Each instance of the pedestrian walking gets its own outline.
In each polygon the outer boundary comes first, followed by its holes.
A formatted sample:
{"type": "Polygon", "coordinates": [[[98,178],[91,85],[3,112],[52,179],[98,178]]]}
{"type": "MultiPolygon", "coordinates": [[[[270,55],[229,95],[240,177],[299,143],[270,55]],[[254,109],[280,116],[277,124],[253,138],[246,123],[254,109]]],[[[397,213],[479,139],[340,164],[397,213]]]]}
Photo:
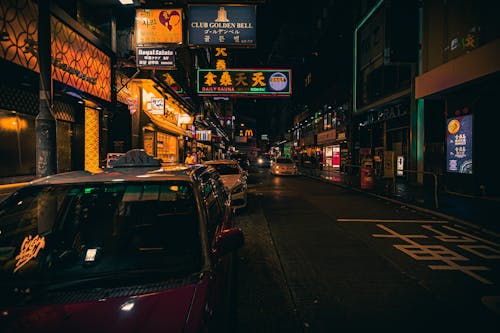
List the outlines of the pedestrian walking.
{"type": "Polygon", "coordinates": [[[196,163],[195,158],[191,152],[188,152],[186,157],[184,163],[188,165],[191,165],[196,163]]]}

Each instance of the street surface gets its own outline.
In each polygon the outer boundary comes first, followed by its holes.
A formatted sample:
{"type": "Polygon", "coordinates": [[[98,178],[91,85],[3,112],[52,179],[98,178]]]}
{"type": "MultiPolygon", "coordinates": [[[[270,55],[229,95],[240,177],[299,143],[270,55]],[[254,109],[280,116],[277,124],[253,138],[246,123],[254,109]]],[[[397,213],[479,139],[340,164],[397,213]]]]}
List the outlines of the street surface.
{"type": "Polygon", "coordinates": [[[237,332],[317,332],[392,331],[500,332],[500,240],[490,235],[409,209],[405,207],[303,176],[295,177],[272,177],[266,168],[250,171],[249,183],[248,208],[237,213],[236,223],[245,232],[245,244],[238,254],[238,270],[236,328],[237,332]]]}
{"type": "MultiPolygon", "coordinates": [[[[248,207],[236,213],[236,225],[244,229],[245,245],[237,254],[235,272],[236,280],[233,297],[235,305],[230,312],[231,332],[356,332],[361,331],[436,332],[500,332],[500,240],[491,233],[483,233],[473,228],[456,224],[380,199],[307,177],[273,177],[267,169],[252,169],[249,177],[248,207]]],[[[0,192],[1,198],[15,190],[15,186],[6,185],[0,192]]]]}

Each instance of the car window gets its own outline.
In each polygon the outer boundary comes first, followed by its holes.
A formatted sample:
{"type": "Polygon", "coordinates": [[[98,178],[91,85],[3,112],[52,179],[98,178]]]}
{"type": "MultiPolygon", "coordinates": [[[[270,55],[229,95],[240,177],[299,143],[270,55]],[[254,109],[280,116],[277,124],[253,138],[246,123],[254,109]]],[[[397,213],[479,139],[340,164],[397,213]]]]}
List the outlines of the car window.
{"type": "Polygon", "coordinates": [[[218,229],[222,225],[223,219],[224,206],[223,202],[226,198],[224,194],[220,191],[219,187],[216,173],[205,172],[202,176],[202,186],[204,194],[204,199],[207,209],[208,220],[207,221],[207,228],[209,239],[213,244],[218,229]]]}
{"type": "Polygon", "coordinates": [[[275,161],[278,163],[287,164],[293,164],[293,161],[289,158],[279,158],[275,161]]]}
{"type": "Polygon", "coordinates": [[[184,276],[201,270],[203,260],[196,200],[191,184],[187,182],[168,181],[159,183],[98,184],[41,186],[24,189],[0,206],[0,274],[6,283],[38,283],[42,280],[46,283],[106,275],[119,272],[161,270],[161,276],[184,276]]]}
{"type": "Polygon", "coordinates": [[[239,166],[236,164],[212,164],[212,166],[214,166],[216,168],[220,175],[226,175],[239,174],[240,172],[239,166]]]}

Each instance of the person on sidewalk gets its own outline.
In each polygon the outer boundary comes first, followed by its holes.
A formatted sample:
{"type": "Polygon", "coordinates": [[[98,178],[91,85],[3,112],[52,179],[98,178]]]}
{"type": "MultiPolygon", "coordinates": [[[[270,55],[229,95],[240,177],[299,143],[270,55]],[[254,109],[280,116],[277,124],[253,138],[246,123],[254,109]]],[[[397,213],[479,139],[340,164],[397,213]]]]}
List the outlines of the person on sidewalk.
{"type": "Polygon", "coordinates": [[[184,162],[187,165],[191,165],[196,163],[195,158],[191,152],[188,152],[184,162]]]}

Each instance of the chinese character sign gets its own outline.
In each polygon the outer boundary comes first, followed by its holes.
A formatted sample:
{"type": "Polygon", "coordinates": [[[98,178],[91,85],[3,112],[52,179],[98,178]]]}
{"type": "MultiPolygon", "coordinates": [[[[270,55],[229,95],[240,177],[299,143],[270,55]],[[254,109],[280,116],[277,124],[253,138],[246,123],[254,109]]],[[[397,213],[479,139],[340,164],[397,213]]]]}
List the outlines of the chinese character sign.
{"type": "Polygon", "coordinates": [[[138,9],[136,12],[136,37],[137,45],[154,44],[168,43],[173,44],[180,44],[183,42],[182,35],[182,9],[138,9]]]}
{"type": "Polygon", "coordinates": [[[471,174],[473,170],[472,147],[473,117],[471,115],[451,118],[447,120],[447,135],[446,139],[447,155],[447,171],[449,172],[471,174]]]}
{"type": "Polygon", "coordinates": [[[214,69],[198,69],[198,93],[202,95],[217,96],[232,96],[237,95],[241,96],[250,95],[291,96],[291,71],[287,69],[281,70],[257,69],[247,70],[249,69],[224,69],[220,70],[214,69]]]}
{"type": "Polygon", "coordinates": [[[189,5],[188,41],[190,45],[229,45],[256,46],[256,7],[252,5],[189,5]]]}

